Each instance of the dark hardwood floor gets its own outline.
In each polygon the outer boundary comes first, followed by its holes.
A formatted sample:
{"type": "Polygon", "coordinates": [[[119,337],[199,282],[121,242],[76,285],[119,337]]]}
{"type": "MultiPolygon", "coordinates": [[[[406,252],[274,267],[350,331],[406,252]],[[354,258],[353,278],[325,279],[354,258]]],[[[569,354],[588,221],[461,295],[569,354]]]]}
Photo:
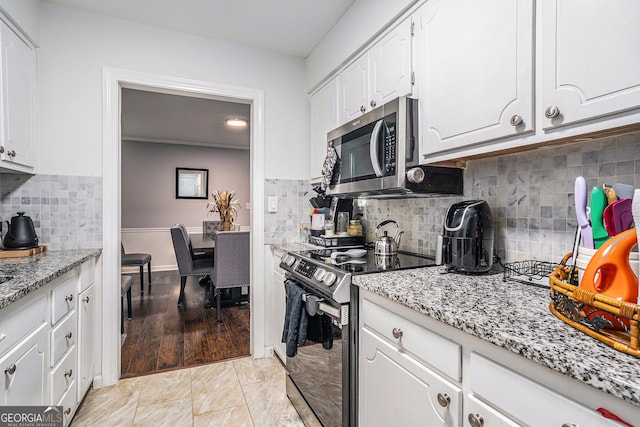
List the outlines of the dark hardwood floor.
{"type": "Polygon", "coordinates": [[[177,308],[180,280],[177,271],[152,273],[152,287],[150,293],[145,279],[145,292],[140,294],[139,274],[132,274],[132,320],[126,320],[126,297],[124,302],[125,306],[125,327],[126,339],[121,349],[121,378],[132,377],[161,371],[200,365],[222,360],[250,355],[250,312],[248,303],[221,308],[223,324],[216,324],[216,309],[204,308],[206,297],[206,287],[200,285],[196,277],[189,277],[185,290],[185,309],[177,308]]]}

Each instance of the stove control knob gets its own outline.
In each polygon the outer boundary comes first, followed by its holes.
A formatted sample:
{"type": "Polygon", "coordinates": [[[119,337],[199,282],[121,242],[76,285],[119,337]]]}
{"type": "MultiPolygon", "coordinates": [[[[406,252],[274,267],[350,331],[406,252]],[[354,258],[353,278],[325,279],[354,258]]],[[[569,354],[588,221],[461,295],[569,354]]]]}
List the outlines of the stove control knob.
{"type": "Polygon", "coordinates": [[[283,259],[283,261],[286,265],[290,267],[291,266],[295,263],[295,257],[291,255],[287,254],[286,255],[283,259]]]}
{"type": "Polygon", "coordinates": [[[332,272],[327,272],[327,274],[325,275],[323,280],[326,285],[329,286],[333,285],[337,278],[336,274],[332,272]]]}
{"type": "Polygon", "coordinates": [[[327,272],[325,270],[321,269],[317,269],[314,274],[314,277],[316,280],[321,282],[324,278],[327,272]]]}
{"type": "Polygon", "coordinates": [[[289,256],[289,254],[285,252],[281,256],[281,261],[282,263],[286,263],[286,261],[289,256]]]}

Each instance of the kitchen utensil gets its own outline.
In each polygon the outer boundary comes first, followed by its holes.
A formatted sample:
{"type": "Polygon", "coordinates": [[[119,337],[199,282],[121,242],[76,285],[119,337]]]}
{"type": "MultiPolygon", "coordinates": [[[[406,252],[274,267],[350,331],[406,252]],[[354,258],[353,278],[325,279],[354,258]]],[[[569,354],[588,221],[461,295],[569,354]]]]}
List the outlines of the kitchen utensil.
{"type": "Polygon", "coordinates": [[[616,193],[619,199],[629,198],[633,198],[634,192],[634,188],[632,185],[617,183],[612,186],[613,189],[616,193]]]}
{"type": "Polygon", "coordinates": [[[604,211],[607,205],[607,200],[603,189],[599,187],[594,187],[592,190],[590,204],[591,223],[594,243],[594,246],[597,250],[609,237],[603,223],[603,219],[604,211]]]}
{"type": "Polygon", "coordinates": [[[632,212],[632,199],[626,198],[619,200],[612,205],[612,213],[614,229],[615,234],[618,234],[628,229],[632,228],[634,222],[632,212]]]}
{"type": "Polygon", "coordinates": [[[587,207],[587,186],[586,181],[583,176],[578,176],[575,181],[575,208],[578,224],[580,228],[582,246],[590,249],[594,248],[592,229],[587,214],[586,205],[587,207]]]}
{"type": "MultiPolygon", "coordinates": [[[[583,275],[579,286],[584,289],[610,297],[621,301],[637,303],[638,299],[638,278],[633,271],[630,265],[629,260],[631,250],[637,243],[637,237],[635,229],[629,229],[604,242],[592,257],[583,275]]],[[[621,323],[628,327],[628,320],[623,318],[617,318],[593,307],[586,306],[584,310],[590,320],[595,316],[604,316],[612,325],[612,329],[623,329],[621,323]]]]}
{"type": "Polygon", "coordinates": [[[374,252],[375,255],[382,255],[384,256],[397,254],[401,234],[402,234],[396,221],[392,220],[385,220],[376,227],[375,233],[377,239],[375,243],[374,252]],[[383,234],[381,237],[379,233],[387,224],[395,224],[396,227],[394,237],[388,236],[388,230],[383,230],[383,234]]]}
{"type": "Polygon", "coordinates": [[[610,187],[604,187],[603,189],[605,193],[607,200],[607,204],[611,204],[618,200],[618,197],[614,189],[610,187]]]}
{"type": "Polygon", "coordinates": [[[615,235],[614,227],[613,218],[613,214],[612,207],[613,209],[613,204],[608,204],[605,208],[603,214],[603,221],[605,229],[610,237],[615,235]]]}
{"type": "Polygon", "coordinates": [[[361,259],[354,258],[344,261],[340,262],[336,261],[338,260],[332,259],[332,265],[339,266],[347,264],[366,264],[367,262],[368,261],[361,259]]]}
{"type": "Polygon", "coordinates": [[[38,238],[36,234],[34,225],[32,219],[28,216],[24,216],[25,212],[17,212],[17,216],[13,216],[10,223],[6,221],[8,228],[3,240],[4,248],[7,249],[29,249],[38,247],[38,238]]]}
{"type": "Polygon", "coordinates": [[[359,258],[365,256],[368,250],[364,249],[348,249],[350,250],[342,251],[335,251],[331,253],[331,259],[334,260],[339,257],[359,258]]]}

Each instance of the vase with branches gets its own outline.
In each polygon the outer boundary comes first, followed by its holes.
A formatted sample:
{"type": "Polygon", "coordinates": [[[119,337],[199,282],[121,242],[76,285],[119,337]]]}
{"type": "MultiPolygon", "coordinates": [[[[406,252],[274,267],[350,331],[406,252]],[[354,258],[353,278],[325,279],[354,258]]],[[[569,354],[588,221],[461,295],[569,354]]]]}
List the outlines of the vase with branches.
{"type": "Polygon", "coordinates": [[[221,229],[224,231],[231,231],[233,228],[233,222],[236,217],[240,205],[239,200],[236,195],[235,191],[223,190],[218,190],[212,194],[212,199],[207,204],[208,214],[219,213],[221,224],[221,229]]]}

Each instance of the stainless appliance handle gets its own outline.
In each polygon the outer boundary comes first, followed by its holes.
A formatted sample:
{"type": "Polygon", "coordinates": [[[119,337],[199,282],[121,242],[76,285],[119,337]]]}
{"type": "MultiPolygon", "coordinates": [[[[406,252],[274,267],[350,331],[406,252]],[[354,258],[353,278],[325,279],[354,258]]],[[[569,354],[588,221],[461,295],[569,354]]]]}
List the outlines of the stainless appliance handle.
{"type": "Polygon", "coordinates": [[[383,175],[382,169],[381,169],[378,156],[378,150],[379,136],[380,130],[383,124],[383,119],[379,119],[376,123],[372,131],[370,139],[370,159],[375,173],[377,177],[382,177],[383,175]]]}

